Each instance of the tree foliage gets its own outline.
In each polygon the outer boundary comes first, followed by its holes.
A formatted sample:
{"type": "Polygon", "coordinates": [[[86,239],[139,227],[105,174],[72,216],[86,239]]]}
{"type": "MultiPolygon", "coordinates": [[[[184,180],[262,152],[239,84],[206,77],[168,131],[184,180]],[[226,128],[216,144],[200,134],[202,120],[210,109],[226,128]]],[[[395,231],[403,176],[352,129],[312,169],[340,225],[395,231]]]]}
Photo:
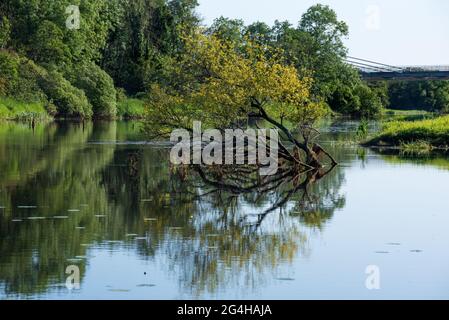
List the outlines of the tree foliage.
{"type": "MultiPolygon", "coordinates": [[[[183,128],[190,131],[194,121],[201,121],[204,127],[222,130],[230,128],[247,128],[250,119],[264,121],[280,130],[294,147],[294,151],[282,146],[281,157],[295,165],[300,164],[315,168],[321,168],[317,152],[329,155],[312,141],[310,127],[328,111],[325,104],[311,94],[312,81],[310,77],[300,76],[294,66],[286,64],[281,51],[247,40],[244,46],[230,40],[224,40],[218,36],[197,32],[185,38],[185,51],[179,56],[176,64],[172,70],[171,83],[165,86],[153,85],[149,95],[148,111],[145,129],[152,138],[168,136],[173,129],[183,128]],[[303,140],[296,139],[291,131],[283,124],[283,120],[288,120],[301,132],[303,140]]],[[[330,157],[334,164],[334,159],[330,157]]]]}
{"type": "Polygon", "coordinates": [[[299,72],[303,72],[314,79],[311,90],[313,94],[322,98],[334,111],[354,116],[365,116],[369,117],[378,115],[385,106],[385,100],[377,89],[370,93],[371,88],[365,85],[355,69],[343,63],[347,53],[343,40],[349,35],[348,26],[344,22],[339,20],[335,12],[330,7],[322,5],[314,5],[305,12],[296,27],[287,21],[276,21],[272,27],[262,22],[256,22],[247,26],[240,20],[221,18],[217,19],[207,32],[223,39],[244,45],[247,38],[262,45],[270,46],[282,50],[285,60],[296,67],[299,72]],[[351,103],[345,104],[348,99],[351,103]]]}
{"type": "Polygon", "coordinates": [[[154,85],[150,94],[149,121],[148,130],[170,130],[174,127],[190,128],[193,120],[200,120],[208,127],[223,128],[247,121],[248,117],[261,110],[275,110],[274,114],[297,124],[311,124],[325,113],[326,109],[322,103],[314,100],[310,92],[312,81],[310,77],[299,77],[295,67],[284,64],[281,53],[249,41],[242,51],[234,42],[223,40],[216,36],[197,33],[186,38],[186,51],[180,57],[171,77],[176,83],[165,86],[154,85]]]}
{"type": "Polygon", "coordinates": [[[185,32],[199,24],[193,9],[197,6],[197,0],[173,0],[169,1],[159,0],[125,0],[120,3],[124,14],[117,27],[110,35],[101,64],[104,69],[112,76],[117,86],[124,88],[131,94],[143,92],[150,83],[159,81],[166,66],[170,64],[170,56],[181,49],[182,42],[180,36],[181,32],[185,32]]]}
{"type": "Polygon", "coordinates": [[[391,98],[391,107],[399,109],[418,109],[436,112],[449,112],[449,81],[418,81],[414,82],[398,82],[394,83],[389,86],[389,94],[391,98]]]}
{"type": "MultiPolygon", "coordinates": [[[[0,49],[5,48],[33,61],[42,68],[57,71],[66,80],[86,94],[93,109],[90,113],[98,117],[115,117],[117,103],[113,87],[124,88],[127,95],[142,95],[152,86],[166,87],[174,82],[173,75],[181,79],[186,77],[182,72],[174,73],[179,55],[185,51],[182,35],[192,33],[201,22],[194,10],[198,4],[196,0],[4,0],[0,4],[0,49]],[[75,30],[65,27],[70,14],[65,11],[69,5],[79,6],[80,16],[80,28],[75,30]]],[[[243,55],[248,41],[260,46],[273,48],[264,52],[269,60],[271,52],[282,52],[282,59],[284,63],[295,67],[301,78],[312,78],[309,93],[326,104],[334,111],[355,116],[374,116],[380,113],[387,101],[384,89],[365,85],[355,70],[343,63],[347,51],[344,45],[344,38],[348,36],[348,27],[329,6],[315,5],[308,9],[302,16],[296,26],[286,21],[276,21],[272,27],[260,21],[246,26],[242,20],[220,17],[204,33],[234,45],[243,55]]],[[[439,109],[445,104],[447,91],[435,90],[434,102],[425,102],[439,109]]],[[[276,108],[269,106],[270,111],[282,120],[287,117],[280,103],[276,108]]],[[[0,81],[1,91],[7,86],[4,76],[0,81]]],[[[19,96],[19,91],[13,94],[19,96]]]]}
{"type": "Polygon", "coordinates": [[[1,49],[5,48],[10,39],[10,32],[11,26],[8,18],[0,15],[0,49],[1,49]]]}

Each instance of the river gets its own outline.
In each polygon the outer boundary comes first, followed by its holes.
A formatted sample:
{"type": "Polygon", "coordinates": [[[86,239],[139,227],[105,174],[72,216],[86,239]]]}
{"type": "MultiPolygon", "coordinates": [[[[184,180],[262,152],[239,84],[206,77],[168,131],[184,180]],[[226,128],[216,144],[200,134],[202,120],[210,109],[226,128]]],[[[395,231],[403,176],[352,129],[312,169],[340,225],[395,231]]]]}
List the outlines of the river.
{"type": "Polygon", "coordinates": [[[57,122],[37,125],[34,130],[24,123],[4,123],[0,124],[0,299],[449,299],[449,231],[449,157],[412,158],[390,152],[382,154],[352,143],[358,123],[348,121],[335,121],[322,126],[321,142],[339,162],[339,166],[309,189],[306,195],[295,195],[281,208],[270,213],[255,228],[250,219],[268,208],[272,202],[271,198],[248,194],[229,199],[215,196],[190,200],[189,195],[201,189],[171,181],[167,145],[146,143],[138,122],[107,122],[89,123],[57,122]],[[79,287],[67,288],[68,270],[79,270],[79,287]]]}

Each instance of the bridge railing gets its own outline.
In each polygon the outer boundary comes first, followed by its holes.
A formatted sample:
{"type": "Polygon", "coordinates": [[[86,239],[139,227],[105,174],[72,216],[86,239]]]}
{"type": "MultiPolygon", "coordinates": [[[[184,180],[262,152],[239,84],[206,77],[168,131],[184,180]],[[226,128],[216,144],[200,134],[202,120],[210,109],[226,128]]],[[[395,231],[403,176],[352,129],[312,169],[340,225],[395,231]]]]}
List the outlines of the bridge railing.
{"type": "Polygon", "coordinates": [[[357,58],[355,57],[347,56],[345,60],[347,64],[351,65],[359,70],[364,73],[382,73],[386,72],[397,73],[401,73],[408,72],[406,73],[415,72],[449,72],[449,65],[411,65],[395,66],[381,63],[369,60],[357,58]]]}
{"type": "Polygon", "coordinates": [[[449,70],[449,65],[441,65],[435,66],[423,65],[421,66],[401,66],[401,67],[404,71],[411,72],[427,72],[425,71],[436,72],[440,71],[443,72],[448,72],[449,70]]]}

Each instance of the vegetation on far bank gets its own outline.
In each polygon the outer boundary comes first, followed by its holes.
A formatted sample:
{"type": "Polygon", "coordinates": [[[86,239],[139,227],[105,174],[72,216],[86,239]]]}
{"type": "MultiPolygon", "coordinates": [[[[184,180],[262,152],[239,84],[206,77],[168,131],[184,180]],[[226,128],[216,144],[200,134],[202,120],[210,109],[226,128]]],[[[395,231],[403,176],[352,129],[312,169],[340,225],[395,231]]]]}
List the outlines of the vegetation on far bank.
{"type": "Polygon", "coordinates": [[[0,97],[0,120],[35,120],[40,121],[50,119],[44,105],[38,102],[31,103],[27,103],[21,102],[8,98],[4,98],[0,97]]]}
{"type": "MultiPolygon", "coordinates": [[[[344,63],[348,53],[343,40],[349,36],[349,28],[330,7],[322,5],[311,6],[294,24],[287,21],[276,21],[272,26],[259,21],[246,26],[242,20],[222,17],[215,20],[211,26],[204,27],[196,11],[198,0],[101,0],[79,1],[81,24],[79,30],[65,27],[69,17],[66,8],[73,3],[69,0],[31,0],[27,1],[3,0],[0,4],[0,97],[43,106],[49,116],[68,118],[141,118],[145,112],[142,103],[134,98],[147,95],[153,86],[173,86],[179,79],[171,78],[180,58],[187,53],[185,36],[200,30],[205,34],[235,45],[235,50],[239,51],[250,40],[282,56],[282,65],[294,67],[299,78],[311,78],[310,92],[316,101],[323,103],[335,114],[363,118],[379,117],[387,106],[418,108],[429,111],[449,112],[449,81],[425,81],[410,83],[397,82],[390,85],[384,82],[364,83],[356,69],[344,63]],[[132,98],[124,100],[123,95],[132,98]]],[[[13,114],[21,111],[10,110],[13,114]]]]}
{"type": "Polygon", "coordinates": [[[436,118],[414,121],[397,121],[387,122],[379,134],[366,143],[367,145],[374,146],[380,146],[399,147],[405,150],[410,150],[440,148],[449,148],[449,116],[436,117],[436,118]]]}
{"type": "Polygon", "coordinates": [[[133,98],[125,98],[118,101],[117,106],[117,116],[122,119],[130,119],[128,120],[137,119],[143,119],[145,116],[145,103],[143,99],[133,98]]]}
{"type": "Polygon", "coordinates": [[[357,71],[344,63],[347,51],[342,40],[350,34],[345,22],[339,20],[331,8],[321,5],[312,6],[302,17],[298,17],[299,22],[296,26],[286,21],[276,21],[272,26],[259,22],[248,25],[237,19],[220,18],[207,28],[201,27],[201,21],[196,12],[197,0],[96,0],[80,2],[81,27],[77,29],[66,28],[66,22],[69,17],[65,9],[72,4],[69,0],[33,0],[25,1],[5,0],[0,3],[0,96],[19,101],[42,104],[51,116],[69,118],[137,118],[142,116],[142,104],[136,100],[123,101],[118,98],[122,90],[129,97],[144,95],[154,85],[164,86],[172,84],[178,80],[169,78],[179,61],[179,55],[186,53],[184,37],[201,28],[204,33],[235,44],[236,51],[249,39],[282,54],[284,64],[295,68],[300,77],[308,76],[313,80],[311,92],[317,100],[324,103],[335,112],[355,116],[371,117],[379,114],[386,103],[385,84],[368,85],[362,81],[357,71]]]}

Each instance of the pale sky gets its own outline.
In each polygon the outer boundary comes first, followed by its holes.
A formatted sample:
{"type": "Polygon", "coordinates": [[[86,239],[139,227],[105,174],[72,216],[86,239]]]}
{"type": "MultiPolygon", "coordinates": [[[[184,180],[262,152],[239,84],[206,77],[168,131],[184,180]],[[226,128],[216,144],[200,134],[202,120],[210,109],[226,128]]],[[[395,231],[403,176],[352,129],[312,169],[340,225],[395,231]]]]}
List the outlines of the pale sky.
{"type": "Polygon", "coordinates": [[[303,13],[311,6],[317,3],[330,5],[337,13],[340,19],[346,21],[350,29],[350,35],[346,43],[349,49],[349,54],[356,57],[394,65],[449,65],[449,1],[445,0],[313,0],[199,0],[200,4],[198,11],[205,24],[209,24],[216,18],[222,16],[230,18],[241,18],[247,24],[257,21],[262,21],[272,25],[275,20],[287,20],[296,25],[303,13]]]}

